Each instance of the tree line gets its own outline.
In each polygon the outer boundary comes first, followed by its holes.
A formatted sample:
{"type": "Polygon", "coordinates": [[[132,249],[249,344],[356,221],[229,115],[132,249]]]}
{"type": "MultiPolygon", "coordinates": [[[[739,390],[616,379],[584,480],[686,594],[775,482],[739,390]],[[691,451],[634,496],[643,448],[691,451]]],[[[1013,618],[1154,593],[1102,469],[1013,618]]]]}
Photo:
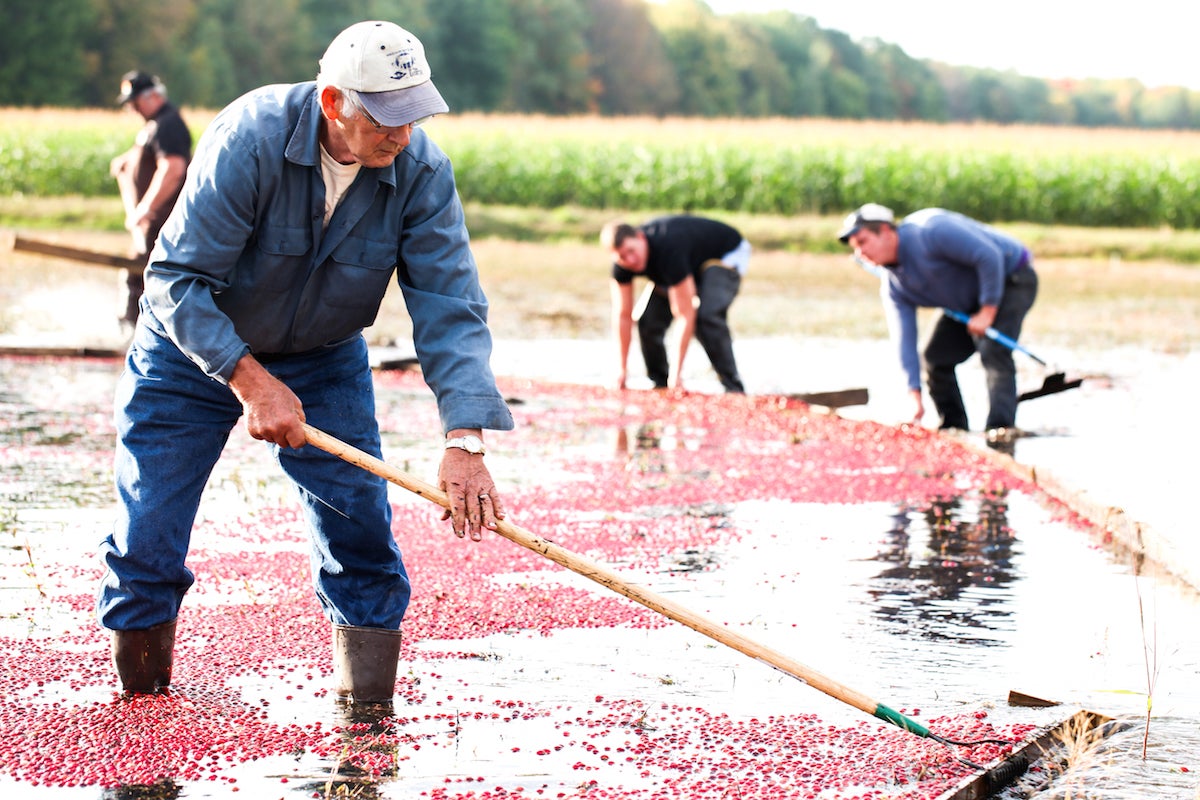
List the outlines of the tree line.
{"type": "Polygon", "coordinates": [[[437,84],[453,111],[721,117],[809,117],[1200,129],[1200,93],[1181,87],[1147,87],[1135,80],[1052,81],[1031,76],[913,59],[898,46],[875,38],[858,41],[792,11],[717,15],[701,0],[454,0],[171,0],[5,0],[5,24],[0,27],[0,106],[111,107],[122,73],[138,67],[161,76],[176,104],[217,109],[247,90],[265,84],[312,79],[325,46],[343,27],[363,19],[390,19],[415,32],[425,44],[437,84]]]}

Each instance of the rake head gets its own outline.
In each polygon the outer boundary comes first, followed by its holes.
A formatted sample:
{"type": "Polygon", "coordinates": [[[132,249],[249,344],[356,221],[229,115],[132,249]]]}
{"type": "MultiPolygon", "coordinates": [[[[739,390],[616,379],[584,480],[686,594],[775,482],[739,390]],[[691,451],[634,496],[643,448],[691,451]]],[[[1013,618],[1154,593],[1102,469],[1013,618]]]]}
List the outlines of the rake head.
{"type": "Polygon", "coordinates": [[[1021,393],[1018,398],[1018,402],[1058,393],[1079,387],[1082,383],[1082,378],[1067,380],[1064,373],[1059,372],[1048,375],[1044,380],[1043,385],[1037,389],[1021,393]]]}

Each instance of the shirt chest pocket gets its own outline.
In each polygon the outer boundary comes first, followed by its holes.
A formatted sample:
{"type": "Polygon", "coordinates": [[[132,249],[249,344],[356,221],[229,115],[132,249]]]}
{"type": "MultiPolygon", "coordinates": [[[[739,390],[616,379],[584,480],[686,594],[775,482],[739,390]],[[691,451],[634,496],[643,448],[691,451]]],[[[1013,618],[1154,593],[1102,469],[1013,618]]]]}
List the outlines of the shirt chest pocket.
{"type": "Polygon", "coordinates": [[[330,259],[322,266],[322,302],[344,308],[377,308],[388,288],[397,260],[397,244],[393,242],[384,242],[357,237],[348,237],[331,252],[330,259]]]}
{"type": "Polygon", "coordinates": [[[305,270],[309,260],[312,246],[310,229],[306,228],[269,225],[261,228],[258,234],[252,259],[243,258],[239,268],[239,284],[257,290],[281,293],[293,290],[305,270]]]}

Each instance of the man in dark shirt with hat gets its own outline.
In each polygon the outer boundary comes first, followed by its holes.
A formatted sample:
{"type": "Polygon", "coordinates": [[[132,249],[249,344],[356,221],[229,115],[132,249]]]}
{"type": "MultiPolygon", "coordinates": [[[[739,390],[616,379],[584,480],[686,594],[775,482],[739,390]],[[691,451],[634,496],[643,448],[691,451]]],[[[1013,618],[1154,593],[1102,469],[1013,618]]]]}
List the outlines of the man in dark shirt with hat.
{"type": "MultiPolygon", "coordinates": [[[[147,257],[180,192],[191,156],[191,134],[179,112],[167,99],[166,87],[157,77],[142,71],[130,71],[123,76],[117,103],[135,110],[145,121],[132,148],[110,161],[110,174],[118,181],[125,212],[125,226],[132,236],[132,257],[142,259],[147,257]]],[[[142,270],[128,271],[126,306],[120,322],[130,328],[137,322],[139,303],[144,287],[142,270]]]]}

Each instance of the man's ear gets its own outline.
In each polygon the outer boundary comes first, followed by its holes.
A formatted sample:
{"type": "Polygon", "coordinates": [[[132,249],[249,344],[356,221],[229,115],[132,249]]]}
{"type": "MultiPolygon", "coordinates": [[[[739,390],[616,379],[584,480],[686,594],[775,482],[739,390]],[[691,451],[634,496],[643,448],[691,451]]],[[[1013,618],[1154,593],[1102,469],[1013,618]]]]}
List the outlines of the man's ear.
{"type": "Polygon", "coordinates": [[[885,236],[884,241],[891,255],[889,260],[894,260],[898,255],[898,246],[899,244],[898,231],[895,226],[885,225],[880,232],[885,236]]]}
{"type": "Polygon", "coordinates": [[[323,115],[330,120],[337,120],[340,116],[340,108],[343,96],[339,90],[332,86],[326,86],[321,90],[320,97],[320,103],[323,115]]]}

